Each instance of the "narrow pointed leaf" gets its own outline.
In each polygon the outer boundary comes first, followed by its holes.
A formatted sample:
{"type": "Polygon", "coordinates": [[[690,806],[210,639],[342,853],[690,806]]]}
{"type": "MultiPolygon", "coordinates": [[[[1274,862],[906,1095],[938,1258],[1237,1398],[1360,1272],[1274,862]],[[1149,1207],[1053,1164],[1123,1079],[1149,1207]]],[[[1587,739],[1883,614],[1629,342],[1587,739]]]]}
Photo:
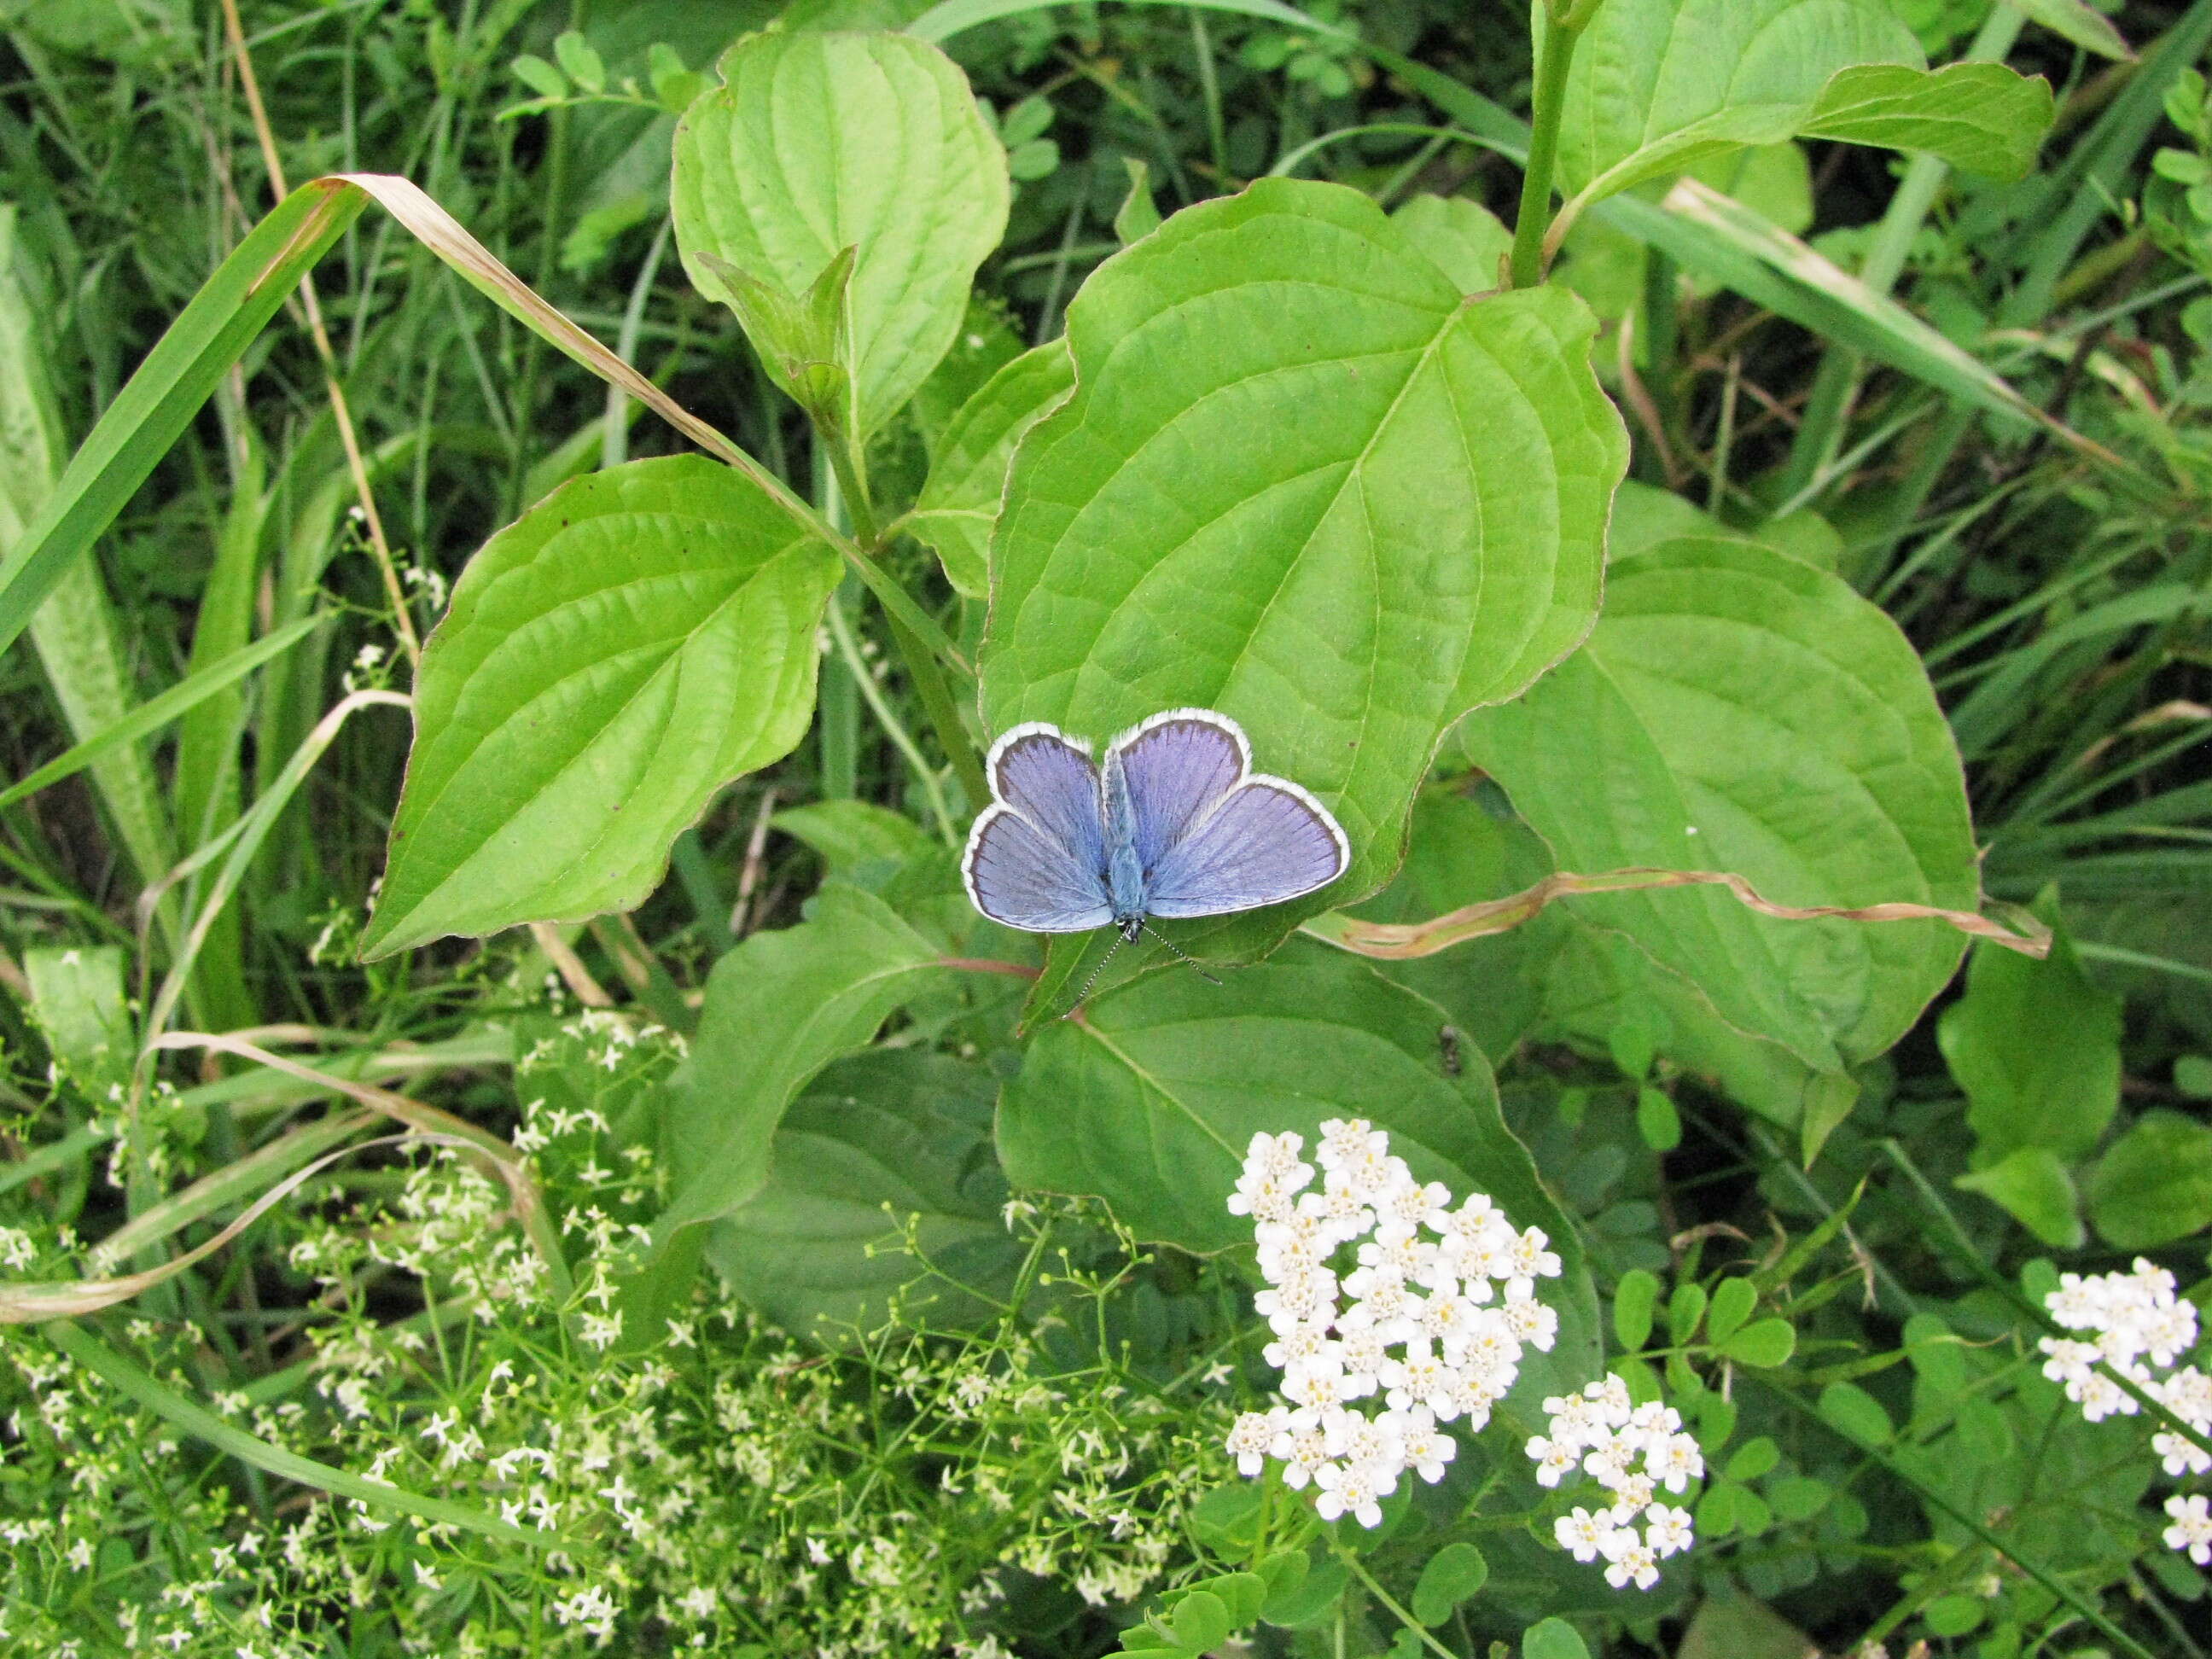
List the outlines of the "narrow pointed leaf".
{"type": "Polygon", "coordinates": [[[807,919],[797,927],[755,935],[720,959],[709,980],[694,1049],[666,1117],[663,1162],[675,1182],[674,1198],[657,1225],[663,1243],[680,1227],[720,1218],[755,1196],[768,1178],[775,1136],[793,1097],[828,1062],[868,1043],[888,1015],[943,973],[937,950],[880,900],[859,888],[834,882],[816,896],[807,919]]]}
{"type": "Polygon", "coordinates": [[[931,471],[908,523],[912,534],[938,552],[948,579],[960,592],[980,599],[988,592],[988,544],[999,515],[1015,446],[1032,426],[1065,398],[1073,386],[1073,369],[1064,340],[1054,340],[1025,353],[1005,365],[962,406],[938,441],[931,471]]]}

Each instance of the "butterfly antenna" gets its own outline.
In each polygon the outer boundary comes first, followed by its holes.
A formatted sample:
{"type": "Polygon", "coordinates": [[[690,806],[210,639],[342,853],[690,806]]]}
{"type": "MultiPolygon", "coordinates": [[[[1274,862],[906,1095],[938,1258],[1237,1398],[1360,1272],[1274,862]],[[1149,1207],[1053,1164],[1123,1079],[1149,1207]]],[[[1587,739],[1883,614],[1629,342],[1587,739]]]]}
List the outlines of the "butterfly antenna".
{"type": "Polygon", "coordinates": [[[1064,1019],[1072,1018],[1085,1004],[1097,980],[1123,941],[1117,933],[1107,953],[1101,958],[1084,983],[1078,997],[1066,1012],[1060,1017],[1064,1019]]]}
{"type": "Polygon", "coordinates": [[[1147,924],[1142,924],[1144,932],[1150,936],[1209,983],[1218,986],[1224,982],[1164,936],[1147,924]]]}

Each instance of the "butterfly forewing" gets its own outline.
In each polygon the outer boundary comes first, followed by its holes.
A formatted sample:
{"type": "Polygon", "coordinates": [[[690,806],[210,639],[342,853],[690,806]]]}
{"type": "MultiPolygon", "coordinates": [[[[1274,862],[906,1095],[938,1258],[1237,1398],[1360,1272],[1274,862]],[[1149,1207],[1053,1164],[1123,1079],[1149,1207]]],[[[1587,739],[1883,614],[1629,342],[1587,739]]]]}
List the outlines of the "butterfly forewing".
{"type": "Polygon", "coordinates": [[[1286,781],[1261,775],[1247,779],[1158,860],[1149,875],[1146,908],[1150,914],[1167,919],[1209,916],[1280,902],[1310,893],[1342,876],[1349,863],[1349,846],[1334,818],[1307,792],[1286,781]]]}
{"type": "Polygon", "coordinates": [[[1103,868],[1100,775],[1089,753],[1050,726],[1031,724],[1012,728],[994,744],[988,757],[989,781],[996,799],[1028,820],[1088,868],[1103,868]]]}
{"type": "Polygon", "coordinates": [[[1249,774],[1249,748],[1241,729],[1224,716],[1205,710],[1179,709],[1152,717],[1118,739],[1109,750],[1106,774],[1109,821],[1124,800],[1139,864],[1148,871],[1249,774]]]}

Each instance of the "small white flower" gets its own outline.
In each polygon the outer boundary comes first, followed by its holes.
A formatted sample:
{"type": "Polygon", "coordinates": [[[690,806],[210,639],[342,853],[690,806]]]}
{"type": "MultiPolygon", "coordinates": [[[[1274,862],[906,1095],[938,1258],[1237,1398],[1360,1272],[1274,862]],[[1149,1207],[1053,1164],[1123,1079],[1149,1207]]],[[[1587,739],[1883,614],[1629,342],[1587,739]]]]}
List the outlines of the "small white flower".
{"type": "Polygon", "coordinates": [[[1424,1480],[1432,1485],[1443,1480],[1447,1465],[1455,1458],[1456,1444],[1452,1437],[1437,1428],[1433,1414],[1425,1408],[1416,1407],[1403,1413],[1401,1453],[1404,1463],[1416,1471],[1424,1480]]]}
{"type": "Polygon", "coordinates": [[[1240,1474],[1249,1478],[1259,1475],[1263,1468],[1265,1457],[1280,1430],[1280,1418],[1287,1414],[1279,1408],[1265,1413],[1247,1412],[1239,1415],[1226,1440],[1226,1449],[1236,1457],[1240,1474]]]}
{"type": "Polygon", "coordinates": [[[2164,1529],[2163,1539],[2170,1548],[2186,1553],[2192,1561],[2201,1565],[2212,1562],[2212,1501],[2201,1493],[2185,1497],[2178,1495],[2167,1498],[2164,1510],[2174,1524],[2164,1529]]]}
{"type": "Polygon", "coordinates": [[[1321,1492],[1316,1502],[1316,1511],[1324,1521],[1335,1521],[1348,1512],[1369,1528],[1380,1526],[1382,1519],[1379,1500],[1383,1490],[1377,1483],[1373,1470],[1364,1465],[1324,1464],[1316,1475],[1316,1483],[1321,1492]]]}
{"type": "Polygon", "coordinates": [[[1653,1550],[1662,1559],[1688,1550],[1694,1543],[1692,1520],[1688,1510],[1655,1503],[1646,1511],[1647,1540],[1653,1550]]]}
{"type": "Polygon", "coordinates": [[[1591,1562],[1606,1552],[1607,1543],[1616,1530],[1609,1513],[1602,1510],[1595,1513],[1578,1506],[1554,1523],[1556,1538],[1561,1547],[1569,1551],[1577,1562],[1591,1562]]]}
{"type": "Polygon", "coordinates": [[[1530,1437],[1526,1445],[1527,1455],[1538,1464],[1536,1477],[1540,1485],[1548,1488],[1557,1487],[1566,1476],[1577,1467],[1580,1455],[1580,1444],[1573,1439],[1551,1439],[1540,1436],[1530,1437]]]}
{"type": "Polygon", "coordinates": [[[1671,1492],[1680,1494],[1689,1480],[1703,1479],[1705,1471],[1701,1449],[1693,1436],[1678,1433],[1668,1437],[1662,1445],[1647,1449],[1644,1460],[1646,1470],[1671,1492]]]}
{"type": "Polygon", "coordinates": [[[1624,1588],[1632,1582],[1638,1589],[1648,1589],[1660,1579],[1656,1554],[1632,1528],[1623,1528],[1608,1536],[1604,1549],[1608,1563],[1605,1574],[1608,1584],[1616,1589],[1624,1588]]]}
{"type": "Polygon", "coordinates": [[[1328,1462],[1327,1437],[1318,1413],[1305,1409],[1287,1413],[1281,1422],[1277,1437],[1268,1453],[1285,1464],[1284,1480],[1290,1487],[1299,1490],[1310,1483],[1328,1462]]]}

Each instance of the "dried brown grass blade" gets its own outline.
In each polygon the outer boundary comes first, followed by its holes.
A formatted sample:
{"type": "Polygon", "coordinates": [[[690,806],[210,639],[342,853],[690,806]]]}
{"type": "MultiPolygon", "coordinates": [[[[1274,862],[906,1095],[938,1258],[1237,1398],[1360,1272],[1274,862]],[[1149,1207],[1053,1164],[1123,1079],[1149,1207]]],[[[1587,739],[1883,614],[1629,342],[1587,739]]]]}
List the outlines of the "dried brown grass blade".
{"type": "Polygon", "coordinates": [[[1396,924],[1368,921],[1334,912],[1309,921],[1301,931],[1342,949],[1377,959],[1409,959],[1431,955],[1466,940],[1508,931],[1530,920],[1557,898],[1580,894],[1698,886],[1723,886],[1747,908],[1765,915],[1791,921],[1834,919],[1869,922],[1934,920],[2019,953],[2039,958],[2047,955],[2052,943],[2049,930],[2030,921],[2031,932],[2016,932],[1981,914],[1903,902],[1856,907],[1779,905],[1762,896],[1744,877],[1732,872],[1632,867],[1591,874],[1560,872],[1516,894],[1469,905],[1423,922],[1396,924]]]}

